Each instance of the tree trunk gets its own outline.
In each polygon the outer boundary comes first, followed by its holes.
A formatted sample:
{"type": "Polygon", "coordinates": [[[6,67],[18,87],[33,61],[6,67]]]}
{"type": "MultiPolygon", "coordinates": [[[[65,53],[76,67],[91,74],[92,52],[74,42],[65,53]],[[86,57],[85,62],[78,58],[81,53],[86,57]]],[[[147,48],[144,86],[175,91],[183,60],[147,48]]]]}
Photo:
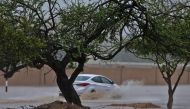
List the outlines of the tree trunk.
{"type": "Polygon", "coordinates": [[[168,78],[168,95],[169,99],[168,97],[167,109],[172,109],[173,103],[173,92],[174,94],[172,87],[171,78],[168,78]]]}
{"type": "Polygon", "coordinates": [[[168,102],[167,105],[167,109],[172,109],[173,103],[173,94],[169,94],[168,102]]]}
{"type": "Polygon", "coordinates": [[[78,95],[73,86],[73,83],[76,78],[81,71],[83,70],[84,64],[86,60],[86,59],[85,55],[81,55],[84,57],[78,58],[79,60],[78,64],[79,62],[79,65],[78,66],[73,73],[70,78],[70,80],[68,77],[65,70],[70,61],[70,55],[67,54],[61,62],[57,61],[52,61],[54,58],[51,56],[47,55],[47,59],[49,59],[49,61],[48,65],[55,71],[57,78],[57,84],[60,90],[65,98],[65,99],[68,103],[75,104],[79,106],[83,107],[81,103],[81,101],[78,95]]]}
{"type": "Polygon", "coordinates": [[[79,106],[82,106],[81,101],[77,93],[74,88],[72,83],[69,82],[69,80],[66,75],[62,75],[60,76],[61,75],[57,76],[57,83],[59,87],[60,90],[68,103],[75,104],[79,106]]]}

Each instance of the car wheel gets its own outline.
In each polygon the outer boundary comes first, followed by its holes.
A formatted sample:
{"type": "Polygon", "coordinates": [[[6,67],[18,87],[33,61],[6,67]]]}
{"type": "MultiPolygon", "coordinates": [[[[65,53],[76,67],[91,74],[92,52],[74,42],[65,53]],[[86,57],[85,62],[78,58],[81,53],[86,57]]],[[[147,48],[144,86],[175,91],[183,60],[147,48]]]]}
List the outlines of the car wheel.
{"type": "Polygon", "coordinates": [[[93,89],[89,92],[93,93],[96,92],[96,91],[97,90],[93,89]]]}
{"type": "Polygon", "coordinates": [[[62,96],[63,98],[63,95],[60,91],[59,96],[62,96]]]}

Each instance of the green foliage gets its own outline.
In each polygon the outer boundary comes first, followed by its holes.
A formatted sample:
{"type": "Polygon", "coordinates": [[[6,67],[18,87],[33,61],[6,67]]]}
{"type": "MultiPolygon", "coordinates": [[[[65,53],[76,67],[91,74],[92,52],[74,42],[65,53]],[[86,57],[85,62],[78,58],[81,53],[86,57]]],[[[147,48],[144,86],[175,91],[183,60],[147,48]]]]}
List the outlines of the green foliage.
{"type": "Polygon", "coordinates": [[[125,46],[137,55],[142,55],[146,57],[152,56],[154,60],[158,57],[159,64],[165,62],[164,57],[168,60],[183,60],[189,57],[189,28],[190,30],[189,21],[189,15],[187,10],[182,10],[180,6],[176,7],[176,12],[172,11],[172,15],[169,10],[171,7],[164,4],[159,1],[150,0],[148,1],[142,0],[132,1],[122,1],[118,2],[114,1],[110,1],[104,4],[94,2],[94,4],[86,4],[82,2],[72,3],[62,8],[59,2],[53,0],[50,2],[43,0],[33,0],[29,1],[25,0],[9,0],[0,2],[1,8],[0,6],[1,27],[0,31],[1,43],[1,61],[6,58],[9,62],[13,61],[31,62],[38,58],[42,59],[45,63],[51,57],[51,62],[64,61],[55,57],[64,57],[64,53],[70,55],[72,59],[69,61],[79,60],[85,54],[86,58],[89,56],[104,59],[111,59],[125,46]],[[63,54],[59,54],[60,50],[63,54]]]}
{"type": "Polygon", "coordinates": [[[188,7],[183,7],[187,4],[183,5],[176,3],[175,5],[169,4],[170,3],[163,0],[163,2],[159,1],[152,1],[148,4],[151,4],[148,9],[149,9],[148,14],[151,25],[148,31],[144,37],[140,38],[137,40],[133,41],[128,49],[132,52],[141,57],[150,59],[154,62],[157,63],[160,69],[161,73],[165,73],[169,75],[165,75],[163,76],[170,77],[175,73],[175,70],[178,64],[181,63],[185,62],[190,59],[190,19],[190,12],[188,7]]]}
{"type": "Polygon", "coordinates": [[[58,36],[59,43],[63,46],[65,51],[67,51],[72,48],[75,49],[75,55],[79,57],[81,53],[84,53],[88,55],[94,55],[94,52],[95,53],[104,57],[109,57],[109,55],[112,55],[119,49],[131,40],[131,38],[136,36],[140,36],[141,33],[139,28],[144,28],[140,26],[139,26],[141,22],[142,26],[145,21],[142,21],[141,17],[137,16],[136,15],[140,13],[140,8],[138,11],[137,9],[133,12],[129,13],[130,9],[130,7],[125,8],[125,5],[121,6],[120,5],[113,2],[110,2],[106,4],[98,7],[91,5],[86,5],[82,3],[79,3],[66,8],[61,11],[61,22],[60,26],[61,28],[59,30],[60,36],[58,36]],[[139,17],[138,22],[134,21],[133,17],[139,17]],[[130,31],[130,33],[125,33],[126,31],[130,31]],[[139,23],[139,25],[136,24],[139,23]]]}
{"type": "Polygon", "coordinates": [[[151,0],[145,5],[148,5],[148,9],[147,13],[148,19],[150,23],[149,28],[147,32],[144,37],[141,37],[136,40],[132,41],[130,47],[129,45],[127,49],[132,52],[139,57],[149,59],[156,63],[161,73],[163,78],[167,84],[168,86],[168,93],[169,97],[167,105],[168,109],[172,109],[173,100],[173,96],[176,89],[182,76],[184,73],[186,67],[190,60],[190,19],[189,21],[190,13],[188,5],[186,8],[187,4],[180,2],[179,4],[178,2],[172,3],[172,1],[164,0],[159,0],[153,1],[155,0],[151,0]],[[182,64],[183,66],[178,76],[177,75],[177,80],[172,80],[176,70],[179,64],[182,64]]]}
{"type": "MultiPolygon", "coordinates": [[[[105,21],[105,19],[109,19],[108,15],[113,12],[113,8],[112,10],[111,6],[107,8],[108,7],[101,7],[100,9],[96,10],[95,10],[93,6],[90,5],[86,6],[85,4],[81,3],[80,3],[76,5],[73,5],[62,11],[61,18],[61,24],[60,33],[61,33],[60,37],[61,45],[63,45],[66,51],[72,48],[75,48],[76,50],[75,56],[76,54],[76,56],[81,54],[82,53],[90,54],[91,51],[95,51],[98,50],[98,46],[100,45],[107,40],[106,38],[107,34],[109,34],[111,28],[107,28],[107,30],[103,31],[101,35],[92,42],[94,43],[92,43],[86,47],[85,42],[87,39],[91,37],[92,33],[94,33],[95,32],[97,28],[104,25],[105,21]]],[[[110,23],[110,25],[112,21],[113,22],[112,20],[110,23]]]]}
{"type": "Polygon", "coordinates": [[[41,50],[45,45],[44,45],[43,41],[38,38],[33,34],[32,35],[30,31],[33,29],[31,26],[30,20],[26,20],[26,17],[23,16],[20,20],[21,22],[19,23],[17,19],[16,22],[13,16],[14,13],[10,13],[13,11],[8,7],[0,7],[0,44],[1,42],[0,49],[0,56],[1,68],[13,63],[15,64],[18,63],[31,63],[31,59],[32,60],[40,56],[41,50]]]}
{"type": "MultiPolygon", "coordinates": [[[[57,74],[58,78],[64,76],[66,77],[65,67],[73,67],[77,66],[71,77],[71,84],[78,74],[82,71],[87,58],[92,57],[107,60],[111,59],[125,47],[136,55],[151,59],[152,60],[157,63],[163,77],[168,84],[173,93],[175,90],[186,65],[190,58],[190,10],[188,6],[182,2],[178,3],[177,1],[173,2],[170,0],[106,0],[93,2],[92,4],[86,4],[82,1],[76,0],[76,2],[63,0],[65,4],[61,4],[59,0],[0,0],[0,70],[8,69],[10,74],[5,75],[6,78],[10,77],[15,73],[14,72],[26,66],[19,66],[19,64],[29,65],[28,64],[34,65],[36,68],[40,68],[45,64],[49,65],[57,74]],[[174,73],[178,64],[184,62],[186,62],[173,90],[171,83],[171,77],[174,73]]],[[[60,87],[65,84],[60,83],[60,87]]]]}

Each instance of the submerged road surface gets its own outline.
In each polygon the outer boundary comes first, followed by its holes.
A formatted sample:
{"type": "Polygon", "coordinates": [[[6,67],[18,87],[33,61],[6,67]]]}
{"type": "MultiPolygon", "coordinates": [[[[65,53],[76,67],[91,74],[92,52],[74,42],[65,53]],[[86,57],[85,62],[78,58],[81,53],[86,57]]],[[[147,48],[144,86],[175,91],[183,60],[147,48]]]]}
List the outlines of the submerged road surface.
{"type": "MultiPolygon", "coordinates": [[[[160,107],[164,109],[166,108],[167,98],[167,86],[156,86],[132,85],[129,85],[125,86],[121,86],[121,88],[114,91],[110,93],[105,94],[101,94],[99,95],[100,97],[90,99],[89,94],[87,99],[83,98],[82,100],[83,104],[89,106],[93,109],[116,109],[113,107],[107,107],[107,105],[114,104],[118,104],[139,103],[147,103],[147,102],[159,105],[160,107]]],[[[0,87],[0,109],[4,109],[8,107],[10,108],[13,107],[27,106],[29,107],[30,105],[34,106],[55,101],[56,100],[64,100],[63,98],[58,96],[60,90],[56,87],[9,87],[8,93],[6,93],[4,87],[0,87]]],[[[183,85],[178,87],[175,93],[174,98],[174,109],[190,109],[190,85],[183,85]]],[[[121,108],[124,109],[126,108],[121,108]]]]}

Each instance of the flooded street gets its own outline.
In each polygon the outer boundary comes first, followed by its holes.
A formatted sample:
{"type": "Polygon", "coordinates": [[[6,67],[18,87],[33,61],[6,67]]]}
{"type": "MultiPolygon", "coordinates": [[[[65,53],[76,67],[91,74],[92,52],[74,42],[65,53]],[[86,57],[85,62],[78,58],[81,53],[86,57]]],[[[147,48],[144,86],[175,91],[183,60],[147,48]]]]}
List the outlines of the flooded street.
{"type": "MultiPolygon", "coordinates": [[[[93,109],[100,109],[106,106],[107,105],[113,104],[140,103],[147,103],[147,102],[156,104],[164,108],[166,107],[167,97],[167,87],[165,86],[150,86],[138,85],[132,86],[129,85],[125,86],[121,86],[121,88],[117,90],[110,93],[104,94],[99,94],[99,98],[97,94],[96,97],[98,98],[92,98],[92,100],[88,94],[88,98],[82,98],[82,100],[83,104],[89,106],[93,109]]],[[[27,106],[31,105],[34,106],[55,101],[56,100],[64,100],[63,98],[58,96],[59,94],[59,90],[57,86],[53,87],[9,87],[8,93],[6,93],[4,87],[0,87],[0,109],[4,109],[8,107],[12,107],[27,106]]],[[[174,96],[174,109],[189,109],[190,107],[190,85],[184,85],[178,87],[174,96]]]]}
{"type": "Polygon", "coordinates": [[[59,91],[58,87],[54,86],[55,87],[19,87],[21,86],[17,87],[16,86],[12,87],[10,86],[7,93],[6,94],[5,89],[4,87],[0,87],[0,109],[7,107],[16,107],[26,105],[38,105],[43,103],[47,103],[58,99],[58,95],[59,91]]]}

